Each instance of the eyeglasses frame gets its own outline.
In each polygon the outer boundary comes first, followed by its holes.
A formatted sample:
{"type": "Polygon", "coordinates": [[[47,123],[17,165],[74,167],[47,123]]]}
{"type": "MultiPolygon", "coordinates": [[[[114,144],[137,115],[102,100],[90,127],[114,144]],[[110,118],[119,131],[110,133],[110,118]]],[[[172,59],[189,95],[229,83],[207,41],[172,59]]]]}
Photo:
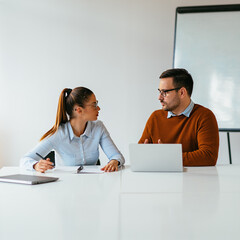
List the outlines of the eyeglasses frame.
{"type": "Polygon", "coordinates": [[[171,89],[163,90],[158,89],[159,93],[159,95],[163,95],[161,96],[166,97],[166,94],[171,91],[178,90],[179,90],[183,87],[179,87],[171,89]]]}
{"type": "Polygon", "coordinates": [[[85,106],[91,106],[95,108],[96,110],[98,107],[98,100],[95,100],[97,101],[90,104],[86,104],[85,106]]]}

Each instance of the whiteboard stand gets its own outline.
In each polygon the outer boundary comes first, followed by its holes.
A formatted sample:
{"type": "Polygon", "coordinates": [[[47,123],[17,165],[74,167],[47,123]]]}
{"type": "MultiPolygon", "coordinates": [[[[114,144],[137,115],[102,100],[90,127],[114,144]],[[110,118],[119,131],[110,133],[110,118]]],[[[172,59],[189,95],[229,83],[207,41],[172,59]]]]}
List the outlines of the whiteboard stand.
{"type": "Polygon", "coordinates": [[[231,150],[230,137],[230,132],[240,132],[240,129],[233,129],[219,128],[219,132],[226,132],[227,134],[228,147],[229,157],[229,163],[232,164],[231,150]]]}

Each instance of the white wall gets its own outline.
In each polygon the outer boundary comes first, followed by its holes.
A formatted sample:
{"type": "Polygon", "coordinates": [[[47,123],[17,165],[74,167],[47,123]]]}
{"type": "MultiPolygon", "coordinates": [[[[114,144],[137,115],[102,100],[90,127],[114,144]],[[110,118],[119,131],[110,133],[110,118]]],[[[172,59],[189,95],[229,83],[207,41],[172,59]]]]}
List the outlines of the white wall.
{"type": "MultiPolygon", "coordinates": [[[[61,90],[66,87],[86,86],[94,91],[99,101],[101,110],[99,119],[104,121],[114,140],[128,161],[128,143],[137,142],[140,137],[147,119],[153,110],[160,108],[157,96],[158,78],[162,71],[172,66],[175,14],[176,7],[183,6],[240,3],[239,1],[198,0],[194,1],[185,0],[181,1],[175,0],[72,0],[0,0],[0,105],[1,109],[0,122],[0,166],[18,165],[20,157],[34,146],[38,141],[42,134],[54,124],[58,98],[61,90]]],[[[226,138],[222,136],[219,162],[225,162],[227,157],[226,138]]],[[[238,145],[240,141],[239,135],[235,133],[233,139],[234,151],[233,155],[236,159],[239,152],[238,145]]],[[[101,156],[102,161],[107,159],[101,156]]]]}

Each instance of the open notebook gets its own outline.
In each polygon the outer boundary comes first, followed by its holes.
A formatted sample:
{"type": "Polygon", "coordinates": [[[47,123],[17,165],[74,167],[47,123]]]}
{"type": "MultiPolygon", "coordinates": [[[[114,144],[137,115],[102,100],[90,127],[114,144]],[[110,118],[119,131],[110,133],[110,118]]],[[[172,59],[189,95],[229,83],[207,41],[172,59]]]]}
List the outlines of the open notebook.
{"type": "Polygon", "coordinates": [[[130,158],[131,170],[134,171],[157,172],[179,172],[183,171],[182,154],[182,144],[130,144],[129,147],[130,158]]]}

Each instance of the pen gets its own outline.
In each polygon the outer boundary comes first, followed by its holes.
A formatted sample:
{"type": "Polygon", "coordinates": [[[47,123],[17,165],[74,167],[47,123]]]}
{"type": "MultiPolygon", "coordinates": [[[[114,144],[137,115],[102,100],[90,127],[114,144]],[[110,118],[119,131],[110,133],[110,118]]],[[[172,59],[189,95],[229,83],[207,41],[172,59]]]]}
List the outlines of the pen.
{"type": "Polygon", "coordinates": [[[40,157],[40,158],[45,160],[45,158],[38,153],[35,154],[40,157]]]}
{"type": "Polygon", "coordinates": [[[80,165],[78,169],[77,168],[77,173],[78,173],[83,169],[83,165],[80,165]]]}

